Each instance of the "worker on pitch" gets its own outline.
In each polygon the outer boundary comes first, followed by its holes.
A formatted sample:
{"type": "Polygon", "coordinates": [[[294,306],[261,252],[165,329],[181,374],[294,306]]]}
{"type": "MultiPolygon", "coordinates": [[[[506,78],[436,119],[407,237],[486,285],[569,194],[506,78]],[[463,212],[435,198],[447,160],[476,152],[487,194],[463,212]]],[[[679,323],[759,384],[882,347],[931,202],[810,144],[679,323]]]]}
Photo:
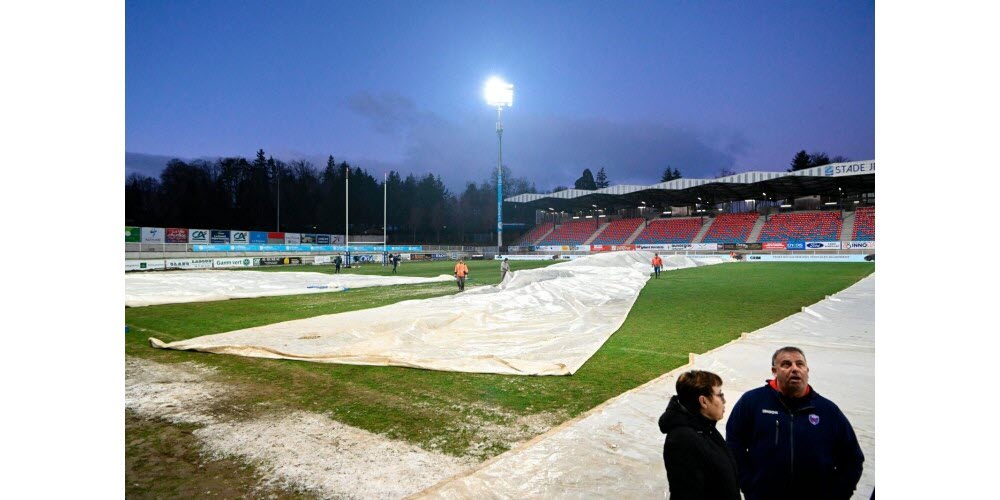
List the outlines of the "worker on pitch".
{"type": "Polygon", "coordinates": [[[456,277],[459,289],[460,292],[464,291],[465,283],[467,277],[469,273],[468,268],[464,262],[464,259],[459,259],[458,263],[455,266],[454,270],[454,274],[456,277]]]}

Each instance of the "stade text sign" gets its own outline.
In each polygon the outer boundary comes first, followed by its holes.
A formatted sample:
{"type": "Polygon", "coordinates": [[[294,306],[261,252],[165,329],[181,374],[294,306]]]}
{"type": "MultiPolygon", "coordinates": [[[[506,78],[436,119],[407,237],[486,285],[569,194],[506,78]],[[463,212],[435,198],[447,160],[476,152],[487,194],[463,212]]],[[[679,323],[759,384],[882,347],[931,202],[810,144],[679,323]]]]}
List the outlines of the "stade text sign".
{"type": "Polygon", "coordinates": [[[832,176],[836,177],[841,176],[854,175],[875,174],[875,161],[868,161],[866,162],[859,162],[841,163],[824,166],[822,170],[824,176],[832,176]]]}

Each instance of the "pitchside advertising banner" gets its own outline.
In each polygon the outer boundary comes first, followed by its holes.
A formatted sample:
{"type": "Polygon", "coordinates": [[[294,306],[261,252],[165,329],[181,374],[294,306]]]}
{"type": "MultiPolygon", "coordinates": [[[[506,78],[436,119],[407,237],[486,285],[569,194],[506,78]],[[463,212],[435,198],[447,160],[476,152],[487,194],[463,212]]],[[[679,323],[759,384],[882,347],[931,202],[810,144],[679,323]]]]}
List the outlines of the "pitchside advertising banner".
{"type": "Polygon", "coordinates": [[[745,257],[745,260],[749,262],[865,262],[865,255],[861,254],[777,254],[773,255],[767,254],[762,255],[752,254],[745,257]]]}
{"type": "Polygon", "coordinates": [[[301,238],[301,233],[284,233],[284,243],[287,245],[297,245],[302,243],[301,238]]]}
{"type": "Polygon", "coordinates": [[[841,248],[841,241],[806,241],[805,244],[805,250],[816,250],[837,249],[841,248]]]}
{"type": "Polygon", "coordinates": [[[323,245],[330,245],[332,240],[331,239],[330,235],[324,234],[317,234],[316,237],[316,244],[323,245]]]}
{"type": "Polygon", "coordinates": [[[267,240],[266,243],[271,244],[282,244],[286,243],[285,238],[285,232],[268,232],[266,236],[267,240]]]}
{"type": "Polygon", "coordinates": [[[557,256],[549,255],[503,255],[505,256],[496,255],[493,260],[502,260],[505,258],[510,260],[527,261],[535,261],[554,260],[557,256]]]}
{"type": "Polygon", "coordinates": [[[688,243],[676,244],[643,244],[635,245],[636,249],[651,250],[692,250],[713,251],[718,250],[718,243],[688,243]]]}
{"type": "Polygon", "coordinates": [[[231,231],[231,244],[245,244],[249,243],[249,231],[231,231]]]}
{"type": "Polygon", "coordinates": [[[214,244],[228,244],[230,241],[230,231],[226,230],[216,230],[212,229],[210,233],[210,242],[214,244]]]}
{"type": "Polygon", "coordinates": [[[244,245],[216,244],[192,245],[192,251],[197,252],[257,252],[261,251],[268,252],[344,252],[348,251],[358,253],[405,252],[423,251],[422,246],[418,245],[412,246],[396,246],[390,245],[384,248],[380,245],[376,246],[369,245],[363,246],[359,245],[350,247],[333,245],[311,245],[307,244],[293,245],[262,245],[248,244],[244,245]]]}
{"type": "Polygon", "coordinates": [[[164,260],[125,260],[125,271],[135,271],[156,270],[160,270],[164,269],[164,260]]]}
{"type": "Polygon", "coordinates": [[[262,258],[253,258],[253,265],[256,266],[283,265],[302,264],[302,257],[262,257],[262,258]]]}
{"type": "Polygon", "coordinates": [[[762,242],[762,249],[767,250],[782,250],[786,249],[786,242],[762,242]]]}
{"type": "Polygon", "coordinates": [[[213,259],[213,267],[218,268],[241,267],[253,267],[253,259],[246,257],[240,258],[221,258],[213,259]]]}
{"type": "Polygon", "coordinates": [[[847,242],[845,248],[848,249],[875,249],[875,241],[851,241],[847,242]]]}
{"type": "Polygon", "coordinates": [[[189,238],[188,243],[193,244],[206,244],[210,243],[209,234],[209,230],[205,229],[189,229],[189,238]]]}
{"type": "Polygon", "coordinates": [[[165,243],[165,233],[164,228],[146,228],[145,226],[142,230],[142,243],[165,243]]]}
{"type": "Polygon", "coordinates": [[[316,242],[316,235],[314,234],[302,234],[301,237],[301,243],[304,244],[315,244],[316,242]]]}
{"type": "MultiPolygon", "coordinates": [[[[270,243],[269,240],[268,233],[259,231],[250,231],[249,236],[249,243],[254,244],[266,244],[270,243]]],[[[279,243],[283,243],[283,240],[279,243]]]]}
{"type": "Polygon", "coordinates": [[[616,251],[622,251],[635,250],[635,245],[628,244],[630,245],[590,245],[589,251],[595,252],[616,251]]]}
{"type": "Polygon", "coordinates": [[[136,243],[141,242],[141,227],[135,227],[125,226],[125,242],[128,243],[132,242],[136,243]]]}
{"type": "Polygon", "coordinates": [[[723,250],[762,250],[762,243],[722,243],[718,245],[718,249],[723,250]]]}
{"type": "Polygon", "coordinates": [[[189,235],[187,228],[166,228],[166,243],[188,243],[189,235]]]}
{"type": "Polygon", "coordinates": [[[591,245],[564,245],[562,246],[539,246],[535,247],[536,250],[541,251],[591,251],[591,245]]]}
{"type": "Polygon", "coordinates": [[[213,265],[213,259],[167,259],[166,262],[165,267],[169,269],[210,269],[213,265]]]}

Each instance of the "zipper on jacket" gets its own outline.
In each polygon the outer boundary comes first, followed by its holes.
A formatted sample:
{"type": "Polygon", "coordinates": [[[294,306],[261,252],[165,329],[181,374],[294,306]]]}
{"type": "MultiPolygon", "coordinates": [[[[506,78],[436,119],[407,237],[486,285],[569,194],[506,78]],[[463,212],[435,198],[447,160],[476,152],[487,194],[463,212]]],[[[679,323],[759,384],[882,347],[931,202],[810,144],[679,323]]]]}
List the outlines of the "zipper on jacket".
{"type": "Polygon", "coordinates": [[[775,421],[775,446],[779,445],[778,444],[779,434],[779,421],[777,418],[775,421]]]}

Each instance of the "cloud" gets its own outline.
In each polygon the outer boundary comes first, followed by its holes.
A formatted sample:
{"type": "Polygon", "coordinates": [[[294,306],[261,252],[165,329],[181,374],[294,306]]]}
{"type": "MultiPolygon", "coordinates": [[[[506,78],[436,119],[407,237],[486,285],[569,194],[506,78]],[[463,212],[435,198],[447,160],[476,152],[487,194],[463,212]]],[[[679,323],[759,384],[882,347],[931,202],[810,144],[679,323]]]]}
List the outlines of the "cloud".
{"type": "MultiPolygon", "coordinates": [[[[714,177],[722,168],[733,169],[737,158],[750,148],[749,140],[740,131],[722,129],[704,131],[644,122],[612,122],[607,120],[511,113],[504,116],[503,160],[516,176],[529,178],[540,190],[562,185],[571,185],[586,167],[595,172],[603,166],[612,184],[650,184],[658,182],[663,171],[668,165],[681,171],[685,177],[714,177]]],[[[349,99],[350,109],[367,119],[376,131],[405,142],[403,161],[397,165],[377,159],[366,160],[388,168],[420,175],[429,172],[439,175],[453,189],[461,189],[465,182],[485,180],[495,170],[497,147],[494,114],[487,112],[457,120],[448,120],[434,113],[418,109],[410,99],[400,95],[360,93],[349,99]]]]}

